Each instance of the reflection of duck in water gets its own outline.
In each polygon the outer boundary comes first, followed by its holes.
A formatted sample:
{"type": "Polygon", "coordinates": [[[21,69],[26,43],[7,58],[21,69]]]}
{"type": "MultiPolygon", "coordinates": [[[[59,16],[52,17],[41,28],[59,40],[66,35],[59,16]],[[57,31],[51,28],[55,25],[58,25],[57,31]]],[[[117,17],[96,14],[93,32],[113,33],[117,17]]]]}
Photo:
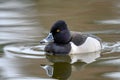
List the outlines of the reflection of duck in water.
{"type": "Polygon", "coordinates": [[[81,54],[83,55],[70,55],[72,56],[66,55],[47,55],[46,57],[49,61],[53,63],[53,65],[49,65],[45,64],[46,65],[41,65],[42,68],[45,69],[46,72],[48,76],[53,78],[58,79],[65,80],[69,78],[73,70],[79,70],[83,69],[83,66],[84,68],[87,64],[88,63],[93,63],[91,62],[95,61],[96,58],[100,57],[100,53],[90,53],[92,54],[90,58],[90,55],[86,54],[86,55],[81,54]]]}
{"type": "Polygon", "coordinates": [[[54,65],[46,65],[42,66],[46,71],[47,75],[50,77],[57,79],[65,80],[68,79],[71,74],[71,69],[72,71],[71,66],[72,65],[66,62],[58,62],[56,63],[52,64],[54,65]]]}
{"type": "Polygon", "coordinates": [[[42,68],[43,66],[43,70],[44,68],[48,76],[56,79],[67,80],[65,79],[69,78],[70,74],[71,76],[71,69],[72,71],[71,67],[71,63],[70,65],[71,60],[69,56],[63,55],[65,56],[60,55],[62,56],[56,56],[48,55],[50,56],[46,56],[49,61],[53,63],[53,65],[41,65],[42,68]]]}
{"type": "Polygon", "coordinates": [[[96,59],[100,57],[100,55],[101,51],[96,51],[98,52],[94,52],[81,54],[77,55],[79,54],[73,55],[71,55],[71,61],[72,59],[71,63],[74,63],[79,61],[87,63],[91,63],[95,61],[96,61],[96,59]]]}

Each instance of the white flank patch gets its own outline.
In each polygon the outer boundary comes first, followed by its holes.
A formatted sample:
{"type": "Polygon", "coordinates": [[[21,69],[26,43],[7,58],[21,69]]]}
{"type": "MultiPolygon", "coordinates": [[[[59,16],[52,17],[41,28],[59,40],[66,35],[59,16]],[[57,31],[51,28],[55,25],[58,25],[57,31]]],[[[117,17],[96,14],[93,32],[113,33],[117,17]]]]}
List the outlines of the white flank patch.
{"type": "Polygon", "coordinates": [[[85,42],[81,45],[77,46],[72,42],[70,42],[71,44],[72,50],[71,48],[70,54],[74,54],[83,53],[93,52],[101,50],[101,44],[97,39],[90,37],[88,37],[85,42]]]}

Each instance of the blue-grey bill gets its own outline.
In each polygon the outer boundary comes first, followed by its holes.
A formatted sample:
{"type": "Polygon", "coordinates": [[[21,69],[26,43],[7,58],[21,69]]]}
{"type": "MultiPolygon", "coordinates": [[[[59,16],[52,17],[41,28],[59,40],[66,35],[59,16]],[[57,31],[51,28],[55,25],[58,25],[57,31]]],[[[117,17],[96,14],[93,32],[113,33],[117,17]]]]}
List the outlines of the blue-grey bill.
{"type": "Polygon", "coordinates": [[[40,41],[41,44],[53,42],[54,40],[52,33],[49,33],[47,37],[40,41]]]}

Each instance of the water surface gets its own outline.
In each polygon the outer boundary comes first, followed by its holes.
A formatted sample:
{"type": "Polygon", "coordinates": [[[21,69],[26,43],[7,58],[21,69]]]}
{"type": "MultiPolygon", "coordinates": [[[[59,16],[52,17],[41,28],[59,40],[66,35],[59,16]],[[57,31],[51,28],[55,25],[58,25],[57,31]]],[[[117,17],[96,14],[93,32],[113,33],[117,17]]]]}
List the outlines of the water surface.
{"type": "Polygon", "coordinates": [[[58,0],[7,0],[1,0],[0,3],[0,80],[52,80],[56,79],[63,80],[113,80],[119,80],[120,78],[120,22],[120,1],[118,0],[76,0],[72,1],[58,0]],[[40,45],[39,42],[42,39],[47,35],[52,24],[58,20],[65,20],[69,27],[71,31],[75,31],[79,32],[90,33],[99,36],[102,40],[102,52],[98,52],[82,54],[78,55],[70,55],[62,56],[64,55],[59,56],[45,55],[45,53],[43,49],[45,45],[40,45]]]}

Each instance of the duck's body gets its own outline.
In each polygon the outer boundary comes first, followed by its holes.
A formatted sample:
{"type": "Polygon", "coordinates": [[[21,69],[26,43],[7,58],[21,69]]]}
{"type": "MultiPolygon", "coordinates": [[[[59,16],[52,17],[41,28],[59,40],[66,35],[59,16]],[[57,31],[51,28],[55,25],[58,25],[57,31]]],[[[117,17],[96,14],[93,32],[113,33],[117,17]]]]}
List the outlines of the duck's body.
{"type": "MultiPolygon", "coordinates": [[[[74,54],[75,52],[75,54],[84,53],[93,52],[101,50],[101,40],[95,36],[91,35],[83,34],[80,35],[79,33],[79,38],[81,37],[81,41],[80,38],[79,40],[75,39],[78,41],[74,42],[76,41],[72,41],[70,42],[71,46],[71,49],[70,54],[74,54]],[[80,42],[82,43],[79,43],[80,42]]],[[[77,37],[78,37],[78,36],[77,35],[77,37]]],[[[74,37],[73,38],[74,40],[74,37]]]]}
{"type": "Polygon", "coordinates": [[[46,42],[50,42],[47,46],[46,44],[45,51],[47,52],[55,54],[75,54],[84,53],[93,52],[101,50],[101,42],[99,38],[95,36],[88,34],[78,33],[74,32],[70,32],[67,27],[66,23],[64,21],[60,20],[61,21],[58,21],[53,25],[49,34],[48,37],[42,40],[41,43],[46,42]]]}

